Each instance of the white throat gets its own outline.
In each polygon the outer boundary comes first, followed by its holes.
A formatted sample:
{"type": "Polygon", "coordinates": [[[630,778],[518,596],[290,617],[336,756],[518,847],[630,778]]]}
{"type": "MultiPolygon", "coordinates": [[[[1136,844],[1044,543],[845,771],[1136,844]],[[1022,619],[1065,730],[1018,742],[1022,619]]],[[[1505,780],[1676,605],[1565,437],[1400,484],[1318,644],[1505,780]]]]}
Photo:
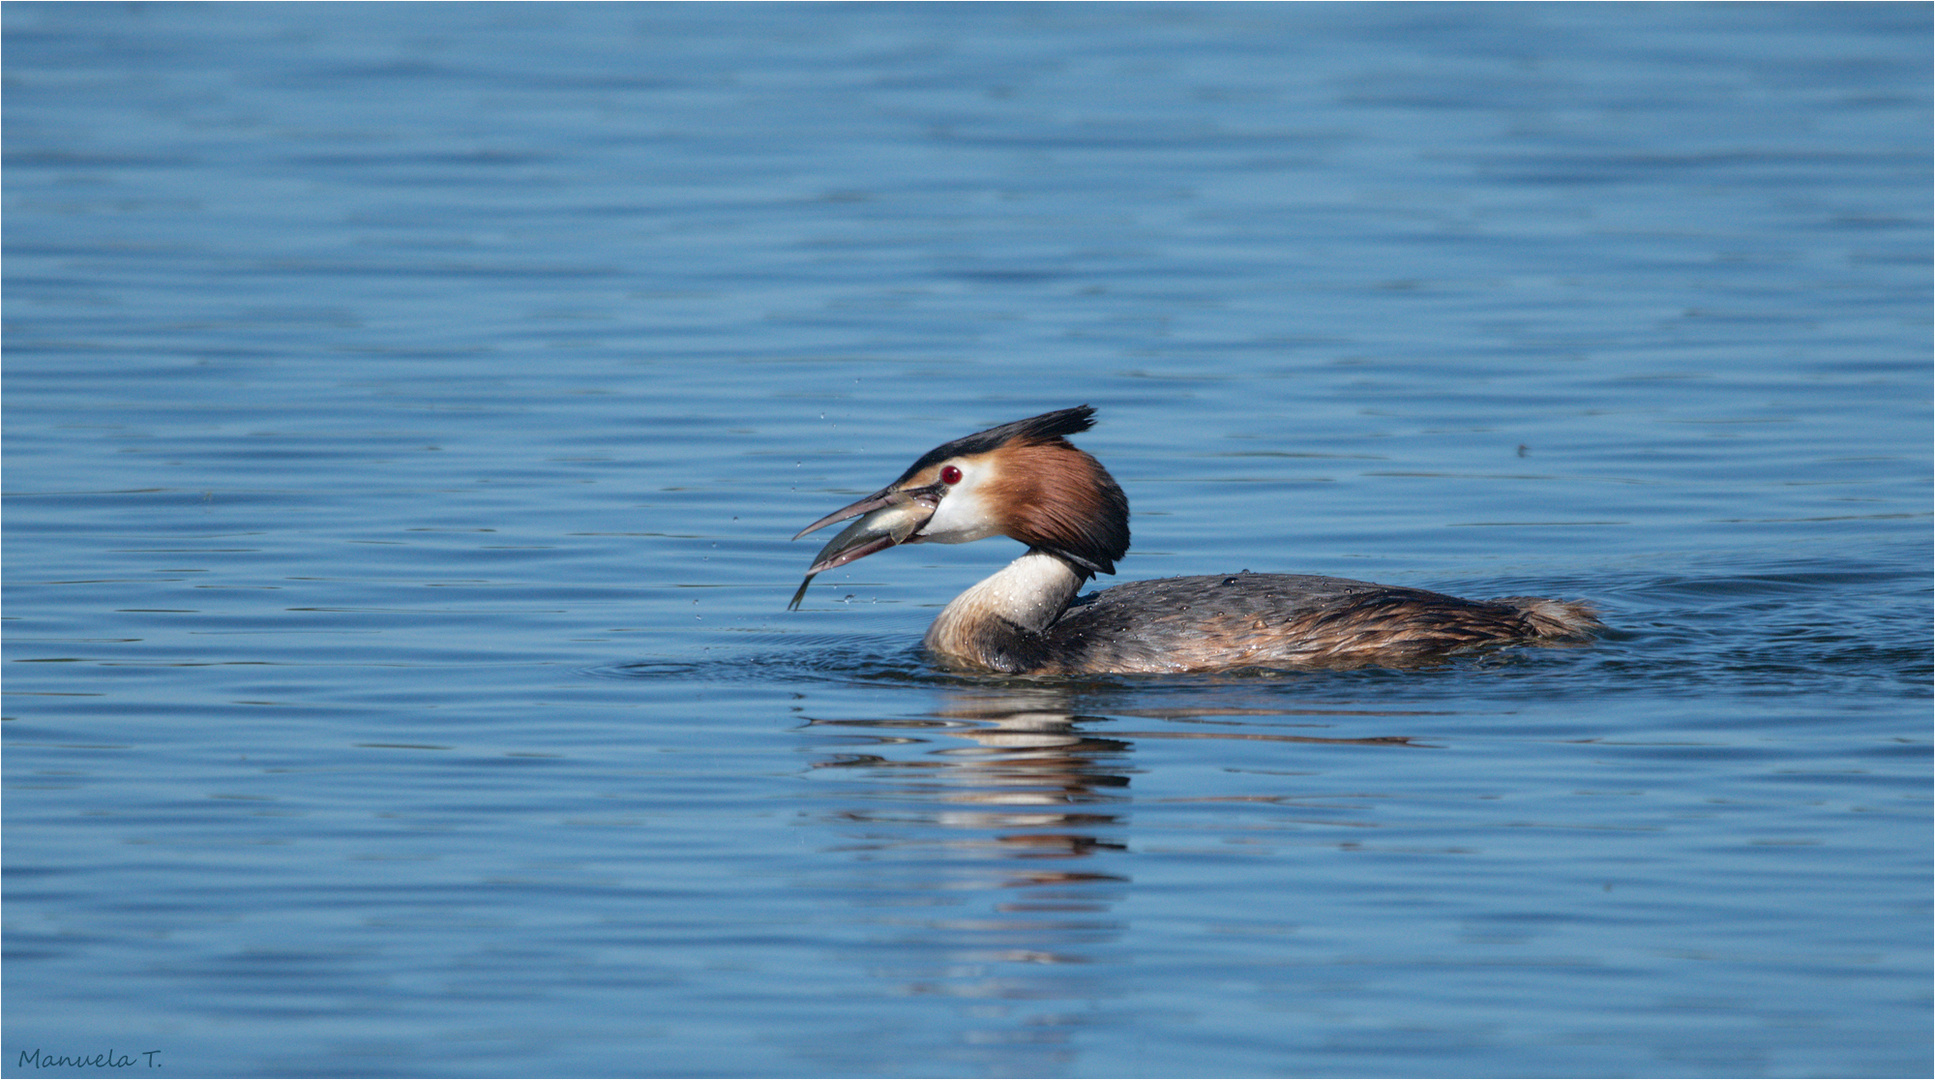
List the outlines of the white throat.
{"type": "Polygon", "coordinates": [[[975,643],[982,638],[990,622],[997,618],[1033,634],[1045,629],[1066,607],[1086,579],[1070,563],[1055,555],[1031,550],[988,578],[966,590],[945,607],[928,631],[925,640],[929,648],[946,655],[975,656],[975,643]]]}

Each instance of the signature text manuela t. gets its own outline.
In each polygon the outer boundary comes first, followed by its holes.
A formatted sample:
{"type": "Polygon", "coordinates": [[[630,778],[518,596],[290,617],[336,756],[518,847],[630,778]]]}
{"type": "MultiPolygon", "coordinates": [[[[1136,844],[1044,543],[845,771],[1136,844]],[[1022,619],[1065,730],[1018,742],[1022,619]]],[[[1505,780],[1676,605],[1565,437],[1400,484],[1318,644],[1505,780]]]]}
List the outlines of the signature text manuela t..
{"type": "Polygon", "coordinates": [[[20,1051],[16,1068],[75,1068],[120,1069],[136,1067],[143,1058],[148,1068],[157,1068],[161,1065],[156,1059],[161,1051],[152,1050],[128,1054],[117,1053],[112,1047],[104,1053],[73,1055],[50,1055],[35,1047],[33,1051],[20,1051]]]}

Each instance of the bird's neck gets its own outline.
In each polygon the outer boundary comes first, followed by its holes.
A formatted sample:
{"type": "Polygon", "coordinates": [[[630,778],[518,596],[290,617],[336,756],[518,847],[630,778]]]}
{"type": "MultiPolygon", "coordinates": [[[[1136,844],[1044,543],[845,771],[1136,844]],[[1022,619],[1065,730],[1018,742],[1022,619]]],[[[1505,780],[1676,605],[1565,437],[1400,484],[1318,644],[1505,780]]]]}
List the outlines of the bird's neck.
{"type": "Polygon", "coordinates": [[[1038,665],[1031,658],[1038,649],[1039,635],[1064,611],[1090,575],[1057,555],[1032,549],[1001,570],[965,591],[946,606],[925,635],[925,645],[951,661],[1006,672],[1026,671],[1038,665]]]}

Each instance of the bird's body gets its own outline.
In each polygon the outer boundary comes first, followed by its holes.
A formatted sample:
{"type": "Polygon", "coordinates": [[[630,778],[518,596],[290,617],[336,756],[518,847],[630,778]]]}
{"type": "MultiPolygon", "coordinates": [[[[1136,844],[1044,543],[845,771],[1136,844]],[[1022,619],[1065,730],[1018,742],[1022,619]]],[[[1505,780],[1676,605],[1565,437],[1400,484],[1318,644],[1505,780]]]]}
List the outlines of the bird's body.
{"type": "Polygon", "coordinates": [[[796,607],[813,575],[899,543],[956,543],[1005,534],[1029,545],[1027,553],[949,603],[926,634],[926,647],[949,666],[1011,674],[1052,675],[1225,671],[1243,668],[1325,668],[1415,665],[1490,646],[1584,642],[1604,627],[1586,605],[1524,596],[1477,602],[1432,592],[1322,576],[1244,573],[1137,581],[1078,598],[1081,588],[1094,573],[1110,573],[1129,545],[1127,499],[1104,468],[1062,437],[1089,428],[1093,410],[1084,405],[1008,424],[937,447],[885,489],[821,520],[801,533],[864,514],[823,549],[792,602],[796,607]]]}

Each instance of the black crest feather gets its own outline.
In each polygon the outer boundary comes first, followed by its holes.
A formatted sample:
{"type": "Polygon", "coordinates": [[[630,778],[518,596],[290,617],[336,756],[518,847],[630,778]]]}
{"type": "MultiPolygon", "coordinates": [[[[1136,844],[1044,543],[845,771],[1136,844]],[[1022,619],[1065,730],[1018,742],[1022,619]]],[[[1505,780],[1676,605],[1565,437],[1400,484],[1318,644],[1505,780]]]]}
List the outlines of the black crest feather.
{"type": "Polygon", "coordinates": [[[942,444],[920,457],[895,483],[901,483],[928,467],[953,457],[985,453],[1014,441],[1045,442],[1088,430],[1092,427],[1095,409],[1085,404],[1004,424],[942,444]]]}

